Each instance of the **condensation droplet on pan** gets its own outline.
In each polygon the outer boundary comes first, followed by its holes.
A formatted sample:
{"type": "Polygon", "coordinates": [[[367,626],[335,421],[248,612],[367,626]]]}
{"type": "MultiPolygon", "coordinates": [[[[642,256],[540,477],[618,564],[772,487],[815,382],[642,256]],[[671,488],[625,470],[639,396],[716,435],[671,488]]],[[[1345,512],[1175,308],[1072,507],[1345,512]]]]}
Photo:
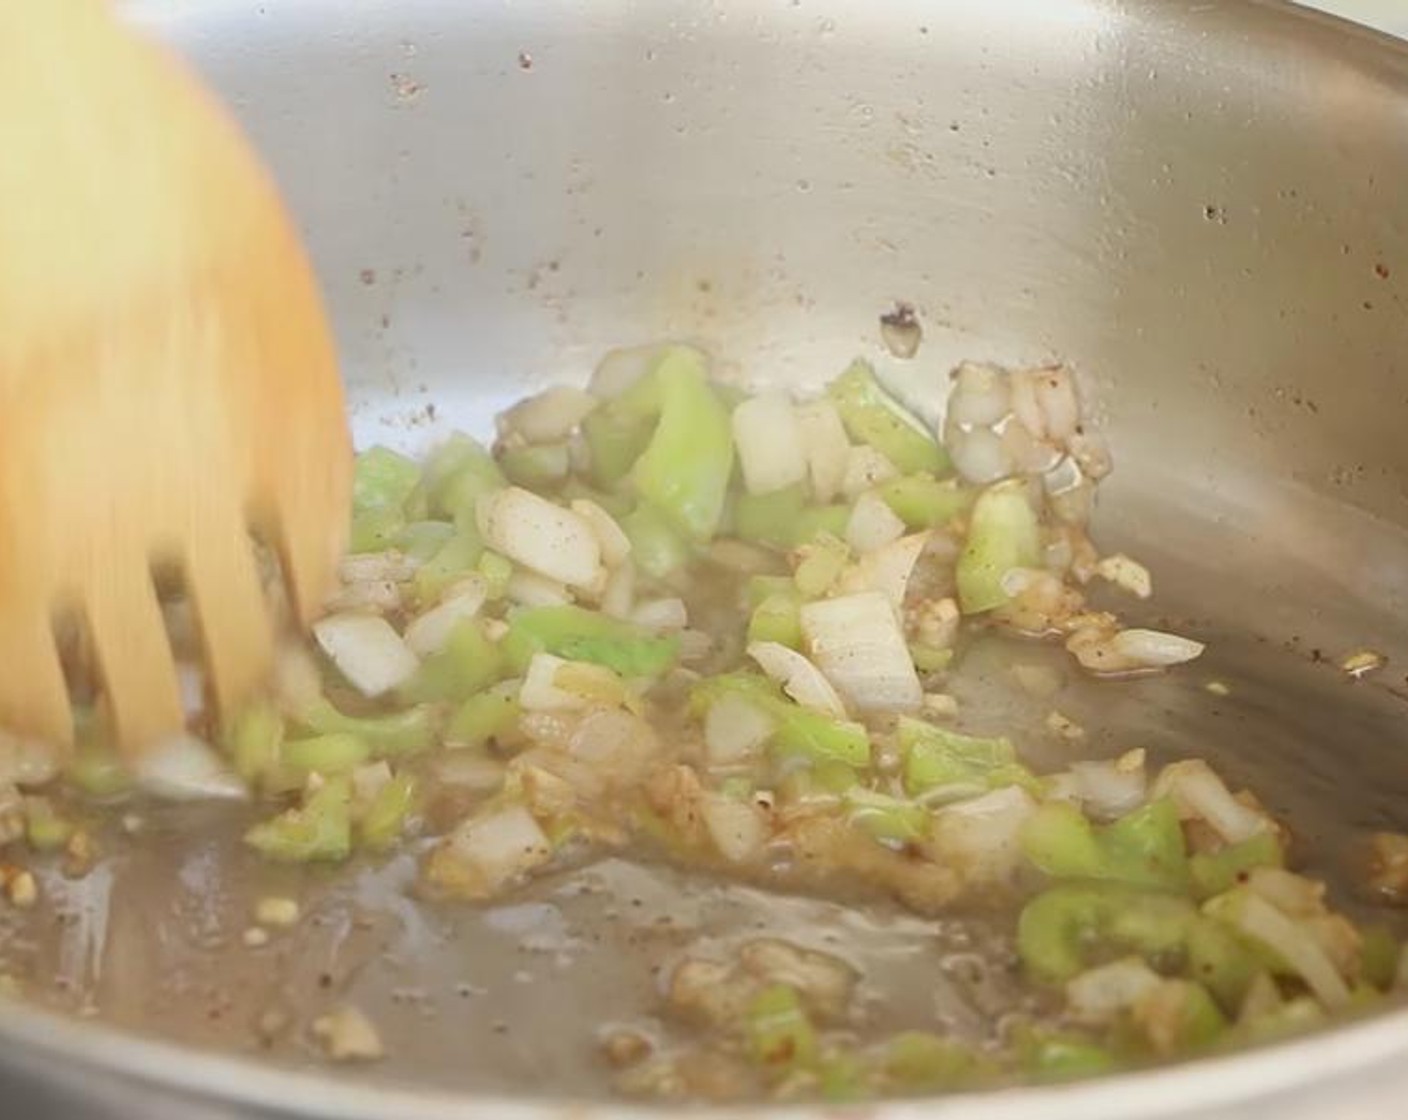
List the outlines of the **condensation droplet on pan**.
{"type": "Polygon", "coordinates": [[[922,326],[912,305],[898,300],[893,309],[880,315],[880,326],[881,338],[887,350],[895,357],[904,360],[913,359],[922,340],[922,326]]]}

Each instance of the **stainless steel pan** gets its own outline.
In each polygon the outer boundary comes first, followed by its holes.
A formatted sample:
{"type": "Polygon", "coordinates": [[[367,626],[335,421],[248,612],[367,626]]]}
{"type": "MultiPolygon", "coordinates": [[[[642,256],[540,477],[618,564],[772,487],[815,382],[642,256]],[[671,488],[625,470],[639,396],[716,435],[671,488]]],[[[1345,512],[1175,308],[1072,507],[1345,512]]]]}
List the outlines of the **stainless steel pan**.
{"type": "MultiPolygon", "coordinates": [[[[1296,821],[1321,873],[1340,877],[1358,829],[1408,823],[1408,194],[1408,53],[1388,40],[1279,3],[1105,0],[625,1],[580,6],[561,0],[134,0],[131,14],[179,44],[228,94],[277,168],[309,235],[339,325],[360,439],[418,447],[552,378],[580,379],[607,346],[662,336],[699,338],[747,379],[819,383],[856,352],[881,356],[875,318],[897,298],[916,305],[926,328],[919,359],[898,372],[935,399],[947,368],[962,357],[1071,360],[1099,405],[1119,463],[1096,524],[1102,541],[1148,560],[1158,577],[1157,612],[1211,644],[1193,670],[1131,685],[1074,684],[1071,713],[1104,729],[1093,746],[1207,753],[1296,821]],[[1386,671],[1352,683],[1332,663],[1365,646],[1389,655],[1386,671]]],[[[592,872],[597,891],[551,881],[490,912],[407,903],[404,865],[307,883],[317,920],[256,952],[238,938],[252,894],[292,886],[240,856],[231,821],[193,842],[176,813],[115,846],[115,862],[77,884],[53,883],[39,915],[0,914],[0,955],[56,978],[39,1008],[0,1004],[0,1115],[218,1116],[619,1116],[591,1047],[591,1024],[639,1008],[682,937],[725,936],[757,919],[844,945],[905,999],[957,1007],[948,928],[878,912],[848,921],[822,902],[778,902],[617,862],[592,872]],[[306,1047],[296,1024],[348,994],[375,1010],[392,1055],[375,1070],[327,1070],[306,1047]]],[[[1389,1115],[1408,1088],[1408,1010],[1275,1048],[1085,1085],[871,1109],[885,1116],[1046,1117],[1389,1115]]]]}

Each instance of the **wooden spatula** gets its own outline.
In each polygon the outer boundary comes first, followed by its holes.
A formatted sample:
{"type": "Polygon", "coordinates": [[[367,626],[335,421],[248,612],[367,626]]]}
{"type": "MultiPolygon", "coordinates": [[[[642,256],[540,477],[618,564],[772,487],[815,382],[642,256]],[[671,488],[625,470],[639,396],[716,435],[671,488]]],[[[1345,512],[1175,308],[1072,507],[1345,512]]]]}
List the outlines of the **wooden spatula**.
{"type": "Polygon", "coordinates": [[[71,709],[52,628],[56,610],[77,610],[86,621],[113,732],[132,758],[184,726],[176,671],[153,582],[153,566],[177,565],[194,604],[216,707],[227,714],[261,684],[270,668],[274,634],[250,539],[251,529],[277,550],[298,616],[309,621],[329,588],[344,539],[351,474],[350,446],[333,346],[310,266],[274,186],[233,122],[172,56],[131,34],[101,0],[0,0],[0,727],[65,745],[74,737],[71,709]]]}

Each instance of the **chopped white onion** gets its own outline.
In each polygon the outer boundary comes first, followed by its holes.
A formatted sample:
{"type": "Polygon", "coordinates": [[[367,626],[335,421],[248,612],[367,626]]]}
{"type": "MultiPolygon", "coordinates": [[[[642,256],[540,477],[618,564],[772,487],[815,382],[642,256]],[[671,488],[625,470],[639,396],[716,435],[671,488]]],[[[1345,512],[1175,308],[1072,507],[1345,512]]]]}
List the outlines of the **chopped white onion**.
{"type": "Polygon", "coordinates": [[[182,733],[168,738],[154,745],[140,756],[134,768],[134,777],[141,788],[155,796],[172,800],[247,800],[249,793],[243,782],[226,768],[224,761],[214,749],[202,740],[188,733],[182,733]]]}
{"type": "Polygon", "coordinates": [[[1044,439],[1047,433],[1044,415],[1036,397],[1033,372],[1029,370],[1014,370],[1008,375],[1012,411],[1016,421],[1038,440],[1044,439]]]}
{"type": "Polygon", "coordinates": [[[1110,1025],[1124,1012],[1161,984],[1163,979],[1140,958],[1130,957],[1088,970],[1068,981],[1065,988],[1068,1010],[1074,1020],[1084,1025],[1096,1027],[1110,1025]]]}
{"type": "Polygon", "coordinates": [[[629,617],[634,605],[635,575],[634,565],[628,561],[613,570],[604,588],[599,606],[603,613],[612,617],[625,619],[629,617]]]}
{"type": "Polygon", "coordinates": [[[551,858],[551,844],[536,821],[526,808],[514,805],[461,823],[444,842],[457,867],[458,873],[466,878],[467,894],[485,898],[523,874],[551,858]]]}
{"type": "Polygon", "coordinates": [[[1096,567],[1097,573],[1106,580],[1120,587],[1141,599],[1148,599],[1152,594],[1152,578],[1149,571],[1146,567],[1122,553],[1116,553],[1101,559],[1096,567]]]}
{"type": "Polygon", "coordinates": [[[376,582],[380,581],[403,582],[414,577],[417,567],[416,563],[400,551],[389,550],[384,552],[349,554],[342,560],[339,569],[339,577],[343,583],[376,582]]]}
{"type": "Polygon", "coordinates": [[[733,799],[715,792],[708,792],[701,799],[700,811],[711,839],[719,852],[726,860],[736,863],[745,862],[755,857],[763,848],[767,839],[767,822],[761,811],[752,803],[733,799]]]}
{"type": "Polygon", "coordinates": [[[782,391],[768,391],[749,398],[736,406],[732,414],[732,430],[745,486],[750,494],[770,493],[802,482],[808,477],[808,466],[800,427],[791,399],[782,391]]]}
{"type": "Polygon", "coordinates": [[[406,682],[417,671],[419,660],[387,621],[379,616],[363,614],[334,614],[319,620],[312,629],[319,645],[346,679],[362,694],[369,697],[380,696],[406,682]]]}
{"type": "Polygon", "coordinates": [[[616,568],[628,558],[631,550],[631,542],[616,520],[599,504],[589,499],[574,499],[569,508],[589,525],[598,542],[603,562],[610,568],[616,568]]]}
{"type": "Polygon", "coordinates": [[[597,406],[597,398],[583,389],[573,386],[560,385],[551,387],[514,405],[499,417],[499,430],[517,432],[528,444],[548,444],[565,440],[597,406]]]}
{"type": "Polygon", "coordinates": [[[747,646],[746,653],[763,669],[764,673],[779,684],[785,693],[802,706],[842,719],[847,717],[845,705],[832,684],[817,666],[800,653],[780,643],[771,641],[754,641],[747,646]]]}
{"type": "Polygon", "coordinates": [[[439,604],[415,618],[405,628],[403,638],[409,649],[419,657],[425,658],[441,650],[455,626],[462,620],[476,616],[487,599],[487,582],[478,574],[471,574],[455,584],[444,596],[439,604]]]}
{"type": "Polygon", "coordinates": [[[402,585],[392,581],[360,581],[344,583],[325,602],[326,609],[335,612],[372,612],[384,614],[398,611],[403,603],[402,585]]]}
{"type": "Polygon", "coordinates": [[[581,720],[571,732],[567,745],[567,753],[573,758],[591,767],[595,774],[609,783],[623,788],[639,779],[645,768],[659,753],[659,741],[650,724],[638,716],[620,709],[603,709],[591,713],[581,720]]]}
{"type": "Polygon", "coordinates": [[[1237,900],[1239,904],[1230,908],[1231,921],[1241,933],[1268,948],[1297,973],[1316,996],[1328,1008],[1333,1009],[1345,1006],[1350,1000],[1349,989],[1326,953],[1311,934],[1299,923],[1256,894],[1249,893],[1237,900]]]}
{"type": "Polygon", "coordinates": [[[846,540],[857,553],[864,554],[884,547],[896,541],[904,535],[906,526],[881,496],[872,490],[859,495],[852,509],[846,527],[846,540]]]}
{"type": "Polygon", "coordinates": [[[1132,751],[1118,760],[1084,761],[1072,763],[1070,769],[1076,795],[1087,812],[1098,819],[1111,820],[1125,815],[1144,803],[1148,785],[1142,751],[1132,751]]]}
{"type": "Polygon", "coordinates": [[[556,681],[558,670],[568,664],[566,660],[550,654],[540,652],[534,655],[530,661],[521,686],[519,698],[521,706],[527,711],[580,711],[592,706],[589,699],[577,693],[559,687],[556,681]]]}
{"type": "Polygon", "coordinates": [[[945,433],[945,445],[949,452],[956,470],[967,482],[983,485],[997,481],[1012,474],[1014,465],[999,435],[986,428],[976,428],[970,431],[963,431],[955,426],[948,426],[945,433]]]}
{"type": "Polygon", "coordinates": [[[1021,864],[1020,834],[1025,823],[1037,809],[1036,801],[1019,786],[1007,786],[946,807],[937,814],[932,829],[932,847],[943,861],[958,868],[970,884],[1009,882],[1021,864]]]}
{"type": "Polygon", "coordinates": [[[903,606],[910,578],[920,557],[928,545],[931,534],[924,532],[902,537],[884,546],[863,554],[856,563],[847,567],[840,578],[838,585],[839,591],[846,594],[868,591],[880,592],[897,611],[903,606]]]}
{"type": "Polygon", "coordinates": [[[1000,367],[964,361],[953,374],[953,387],[949,396],[946,413],[946,421],[965,427],[991,427],[1011,411],[1011,397],[1008,376],[1000,367]]]}
{"type": "Polygon", "coordinates": [[[1171,797],[1183,819],[1196,818],[1204,821],[1228,844],[1239,843],[1273,827],[1264,816],[1236,800],[1221,779],[1202,759],[1192,759],[1176,762],[1164,767],[1155,783],[1151,794],[1152,798],[1171,797]]]}
{"type": "Polygon", "coordinates": [[[677,597],[641,601],[630,613],[630,620],[638,625],[650,630],[663,633],[684,630],[688,625],[688,615],[686,606],[683,600],[677,597]]]}
{"type": "Polygon", "coordinates": [[[562,583],[532,571],[515,570],[507,582],[504,595],[512,602],[527,607],[555,606],[571,603],[572,595],[562,583]]]}
{"type": "Polygon", "coordinates": [[[744,698],[732,693],[725,693],[709,705],[704,722],[704,738],[709,764],[718,767],[727,767],[750,761],[776,730],[775,721],[765,712],[744,698]]]}
{"type": "Polygon", "coordinates": [[[800,611],[800,622],[811,658],[846,700],[861,712],[917,710],[922,702],[922,689],[895,611],[884,595],[878,592],[866,592],[803,604],[800,611]]]}
{"type": "Polygon", "coordinates": [[[866,444],[848,447],[845,469],[842,476],[841,491],[846,498],[852,499],[882,483],[899,476],[899,471],[883,453],[866,444]]]}
{"type": "Polygon", "coordinates": [[[831,401],[824,398],[798,406],[797,415],[814,501],[824,504],[831,502],[842,491],[849,458],[850,442],[837,410],[831,401]]]}
{"type": "Polygon", "coordinates": [[[354,800],[360,804],[367,804],[390,782],[393,776],[389,764],[384,760],[356,767],[351,774],[351,782],[354,800]]]}
{"type": "Polygon", "coordinates": [[[614,348],[604,355],[594,370],[589,383],[589,390],[594,397],[601,400],[613,398],[625,392],[650,371],[667,344],[658,343],[630,347],[614,348]]]}
{"type": "Polygon", "coordinates": [[[520,487],[508,487],[480,498],[477,510],[478,524],[487,544],[509,558],[542,575],[572,587],[588,589],[599,586],[602,580],[602,556],[600,546],[591,525],[580,516],[520,487]]]}

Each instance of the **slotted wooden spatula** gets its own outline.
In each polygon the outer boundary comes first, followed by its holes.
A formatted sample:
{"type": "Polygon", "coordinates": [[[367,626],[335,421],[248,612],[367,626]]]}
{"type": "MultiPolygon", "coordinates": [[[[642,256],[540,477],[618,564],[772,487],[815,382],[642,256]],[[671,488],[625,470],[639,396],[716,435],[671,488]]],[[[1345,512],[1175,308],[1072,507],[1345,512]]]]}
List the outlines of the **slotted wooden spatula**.
{"type": "Polygon", "coordinates": [[[217,709],[228,713],[265,679],[272,657],[272,625],[249,536],[251,528],[277,550],[297,613],[309,621],[329,588],[344,539],[352,456],[333,346],[308,260],[274,187],[234,123],[175,59],[126,30],[102,0],[0,0],[0,727],[62,744],[73,740],[73,720],[51,621],[58,610],[76,610],[85,618],[114,734],[132,758],[184,726],[177,676],[152,578],[153,566],[178,565],[195,608],[217,709]]]}

